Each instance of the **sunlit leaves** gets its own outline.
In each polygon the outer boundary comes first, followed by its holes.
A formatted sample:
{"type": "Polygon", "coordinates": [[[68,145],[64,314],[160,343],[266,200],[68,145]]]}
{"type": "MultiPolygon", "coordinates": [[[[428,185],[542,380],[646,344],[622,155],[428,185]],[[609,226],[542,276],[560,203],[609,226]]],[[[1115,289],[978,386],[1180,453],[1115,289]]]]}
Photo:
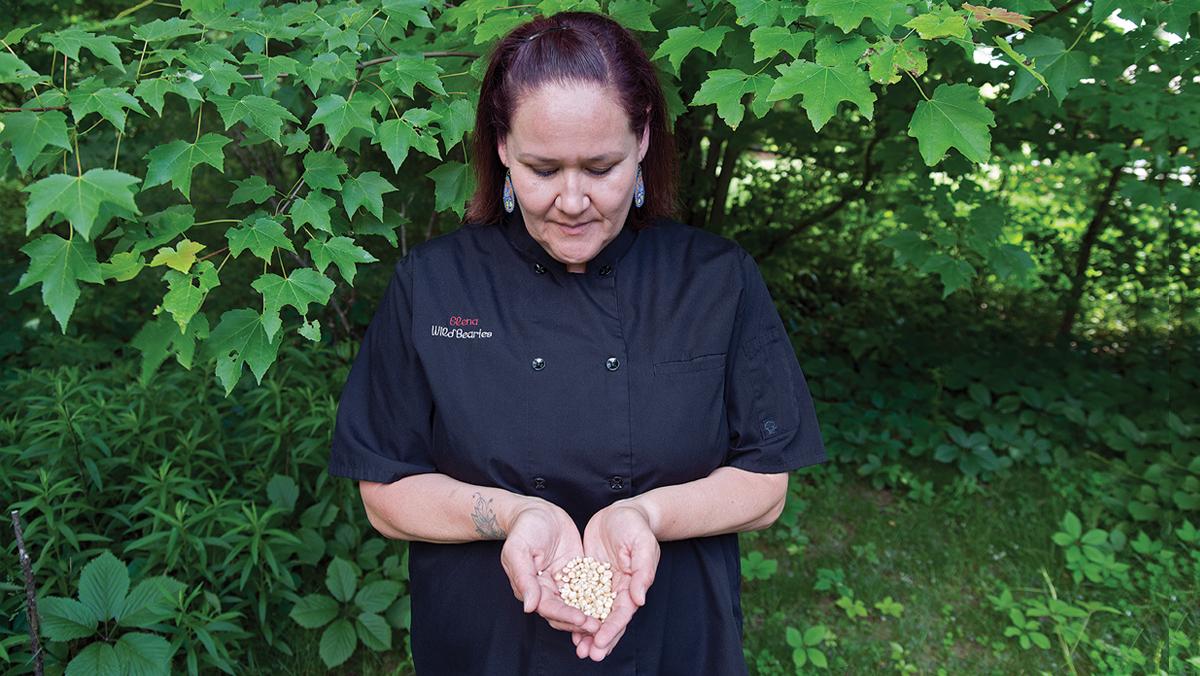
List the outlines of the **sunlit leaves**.
{"type": "Polygon", "coordinates": [[[937,164],[952,146],[973,162],[983,162],[990,156],[990,136],[989,127],[995,125],[994,116],[981,100],[978,89],[967,84],[943,85],[938,86],[931,100],[919,102],[909,126],[908,134],[917,138],[921,154],[926,164],[930,166],[937,164]]]}
{"type": "Polygon", "coordinates": [[[975,19],[982,22],[987,21],[995,21],[1011,25],[1024,30],[1032,30],[1032,27],[1028,21],[1031,17],[999,7],[989,7],[973,5],[969,3],[963,3],[961,7],[970,11],[975,19]]]}
{"type": "Polygon", "coordinates": [[[156,147],[144,156],[149,162],[143,189],[169,182],[186,197],[190,199],[190,189],[193,169],[200,164],[207,164],[219,171],[224,171],[224,158],[223,147],[232,140],[219,134],[210,133],[202,136],[194,144],[179,139],[156,147]]]}
{"type": "MultiPolygon", "coordinates": [[[[1091,73],[1091,69],[1087,54],[1069,48],[1060,40],[1043,36],[1034,35],[1021,42],[1014,45],[1015,50],[1034,61],[1033,68],[1042,75],[1051,92],[1061,105],[1071,89],[1075,88],[1082,78],[1088,77],[1091,73]]],[[[1030,73],[1023,70],[1018,72],[1012,86],[1010,101],[1016,101],[1025,97],[1036,88],[1038,83],[1030,73]]]]}
{"type": "Polygon", "coordinates": [[[219,285],[220,281],[214,265],[209,261],[201,261],[192,273],[183,273],[176,270],[167,270],[163,276],[168,285],[168,290],[163,298],[162,309],[168,312],[181,331],[185,329],[198,311],[209,291],[219,285]]]}
{"type": "Polygon", "coordinates": [[[185,239],[180,241],[176,247],[166,247],[160,248],[150,263],[150,267],[166,266],[183,273],[188,272],[196,260],[196,254],[204,248],[202,244],[185,239]]]}
{"type": "Polygon", "coordinates": [[[815,130],[819,131],[836,112],[839,102],[846,101],[854,103],[866,118],[872,118],[875,95],[870,88],[870,80],[864,71],[851,63],[825,65],[799,60],[778,68],[780,74],[767,98],[768,102],[790,98],[798,94],[802,96],[802,103],[815,130]]]}
{"type": "Polygon", "coordinates": [[[886,36],[872,45],[871,54],[867,57],[868,71],[872,80],[881,83],[895,83],[901,79],[901,71],[906,71],[915,77],[923,74],[929,65],[920,40],[909,36],[898,43],[886,36]]]}
{"type": "Polygon", "coordinates": [[[93,244],[80,238],[66,240],[54,234],[46,234],[20,248],[30,259],[30,264],[11,294],[41,282],[43,303],[49,308],[65,334],[68,322],[80,293],[78,286],[79,281],[101,284],[103,280],[93,244]]]}
{"type": "Polygon", "coordinates": [[[793,31],[787,27],[772,26],[755,28],[749,36],[754,47],[754,58],[756,62],[775,56],[782,51],[793,57],[798,57],[801,50],[812,39],[813,33],[806,31],[793,31]]]}
{"type": "Polygon", "coordinates": [[[946,37],[967,38],[969,33],[965,16],[961,13],[952,9],[948,5],[938,4],[931,12],[920,14],[904,24],[904,26],[916,30],[920,37],[927,40],[946,37]]]}
{"type": "Polygon", "coordinates": [[[819,16],[829,18],[839,29],[847,33],[859,27],[863,20],[869,18],[874,19],[876,23],[889,22],[894,8],[898,5],[902,11],[905,5],[891,0],[815,0],[807,6],[807,15],[812,16],[819,16]]]}
{"type": "Polygon", "coordinates": [[[718,26],[705,30],[695,26],[685,26],[670,29],[667,33],[667,37],[659,46],[652,58],[657,59],[667,57],[674,71],[678,76],[681,63],[686,56],[696,49],[701,49],[715,56],[726,34],[732,29],[727,26],[718,26]]]}
{"type": "Polygon", "coordinates": [[[26,231],[31,232],[52,213],[62,214],[85,240],[90,239],[102,204],[115,205],[135,214],[139,213],[130,188],[140,180],[125,173],[109,169],[92,169],[79,176],[56,174],[46,177],[23,189],[30,194],[26,215],[26,231]]]}

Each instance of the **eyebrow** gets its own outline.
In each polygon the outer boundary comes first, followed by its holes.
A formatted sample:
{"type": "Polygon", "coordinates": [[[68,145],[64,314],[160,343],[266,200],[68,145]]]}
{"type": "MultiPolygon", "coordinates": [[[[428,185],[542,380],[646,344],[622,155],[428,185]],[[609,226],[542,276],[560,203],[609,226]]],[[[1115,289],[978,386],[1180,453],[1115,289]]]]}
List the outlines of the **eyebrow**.
{"type": "MultiPolygon", "coordinates": [[[[552,158],[547,158],[527,153],[519,153],[517,159],[523,162],[546,163],[554,163],[556,160],[552,158]]],[[[608,161],[618,161],[622,156],[620,153],[614,152],[594,156],[586,159],[586,162],[594,163],[608,161]]]]}

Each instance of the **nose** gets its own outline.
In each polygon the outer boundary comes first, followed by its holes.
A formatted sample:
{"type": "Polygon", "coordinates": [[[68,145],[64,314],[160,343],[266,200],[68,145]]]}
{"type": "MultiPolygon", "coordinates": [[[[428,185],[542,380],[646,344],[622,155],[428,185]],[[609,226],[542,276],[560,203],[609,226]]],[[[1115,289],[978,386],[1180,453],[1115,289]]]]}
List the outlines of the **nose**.
{"type": "Polygon", "coordinates": [[[565,214],[572,215],[582,214],[590,206],[590,199],[587,193],[588,189],[588,182],[581,172],[569,171],[563,171],[564,178],[562,186],[556,201],[557,208],[565,214]]]}

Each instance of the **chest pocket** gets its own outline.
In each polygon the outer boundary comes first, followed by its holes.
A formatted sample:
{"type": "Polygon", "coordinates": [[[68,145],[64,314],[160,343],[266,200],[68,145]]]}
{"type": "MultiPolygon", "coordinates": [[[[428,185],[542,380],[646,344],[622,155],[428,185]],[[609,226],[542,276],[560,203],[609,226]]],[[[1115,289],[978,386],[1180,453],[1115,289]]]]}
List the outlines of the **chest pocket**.
{"type": "Polygon", "coordinates": [[[725,353],[701,355],[690,359],[655,362],[654,367],[654,376],[660,376],[717,370],[723,370],[725,366],[725,353]]]}

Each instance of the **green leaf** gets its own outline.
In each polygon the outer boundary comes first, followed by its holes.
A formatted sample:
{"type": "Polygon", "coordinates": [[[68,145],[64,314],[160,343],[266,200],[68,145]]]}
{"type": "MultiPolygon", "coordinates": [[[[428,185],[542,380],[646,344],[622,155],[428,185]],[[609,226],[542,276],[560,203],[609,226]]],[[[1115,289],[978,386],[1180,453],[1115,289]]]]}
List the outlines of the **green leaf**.
{"type": "Polygon", "coordinates": [[[169,143],[157,146],[145,155],[149,162],[143,190],[169,181],[189,200],[192,173],[195,167],[205,163],[223,173],[223,147],[232,140],[215,133],[204,134],[196,143],[189,143],[183,140],[176,140],[169,143]]]}
{"type": "Polygon", "coordinates": [[[87,241],[67,240],[53,234],[47,234],[24,245],[20,250],[31,258],[30,265],[10,294],[18,292],[36,283],[42,283],[42,302],[50,309],[65,335],[67,324],[80,293],[77,282],[84,281],[99,284],[104,282],[93,245],[87,241]]]}
{"type": "Polygon", "coordinates": [[[29,89],[38,84],[49,81],[49,78],[36,72],[26,63],[14,54],[6,52],[0,52],[0,84],[16,84],[22,89],[29,89]]]}
{"type": "Polygon", "coordinates": [[[824,625],[817,625],[807,629],[804,633],[803,638],[803,645],[808,646],[814,646],[818,645],[826,638],[828,631],[824,625]]]}
{"type": "Polygon", "coordinates": [[[919,268],[921,272],[937,272],[943,285],[943,298],[960,289],[967,287],[976,273],[975,268],[965,261],[953,258],[943,253],[933,253],[919,268]]]}
{"type": "Polygon", "coordinates": [[[26,234],[30,233],[52,213],[59,213],[66,217],[76,231],[86,240],[90,240],[102,204],[112,204],[136,214],[140,214],[129,187],[139,182],[137,178],[115,170],[94,168],[79,176],[65,174],[54,174],[22,189],[30,194],[26,214],[26,234]]]}
{"type": "Polygon", "coordinates": [[[313,342],[319,342],[321,339],[321,330],[319,321],[314,318],[303,323],[297,331],[300,335],[313,342]]]}
{"type": "Polygon", "coordinates": [[[756,25],[762,27],[768,27],[775,23],[778,18],[783,3],[778,0],[729,0],[736,10],[736,23],[740,26],[756,25]]]}
{"type": "Polygon", "coordinates": [[[978,88],[967,84],[944,85],[937,86],[932,99],[919,102],[908,129],[908,135],[917,138],[921,154],[926,164],[932,166],[940,162],[949,148],[957,148],[967,159],[977,163],[985,162],[990,155],[990,134],[988,127],[996,125],[993,114],[981,101],[978,88]]]}
{"type": "Polygon", "coordinates": [[[114,279],[119,282],[130,281],[145,267],[145,260],[140,254],[131,251],[114,254],[109,262],[101,263],[100,267],[103,279],[114,279]]]}
{"type": "MultiPolygon", "coordinates": [[[[209,98],[216,106],[227,130],[238,122],[242,122],[250,128],[258,131],[277,143],[280,143],[280,132],[285,121],[299,123],[298,119],[286,108],[277,101],[269,97],[258,95],[250,95],[234,98],[212,93],[209,98]]],[[[330,112],[327,107],[326,112],[330,112]]]]}
{"type": "Polygon", "coordinates": [[[293,511],[299,495],[299,488],[295,480],[288,476],[276,474],[269,481],[266,488],[267,495],[272,504],[289,513],[293,511]]]}
{"type": "Polygon", "coordinates": [[[824,65],[798,60],[777,68],[781,74],[767,98],[768,102],[787,99],[799,94],[803,96],[802,101],[816,132],[835,114],[840,101],[853,102],[867,119],[872,119],[875,95],[870,88],[870,79],[863,70],[852,64],[824,65]]]}
{"type": "Polygon", "coordinates": [[[1007,58],[1015,65],[1023,69],[1040,84],[1049,90],[1049,85],[1041,73],[1034,69],[1032,65],[1033,61],[1027,58],[1015,51],[1006,39],[1000,36],[994,36],[993,41],[1007,58]]]}
{"type": "Polygon", "coordinates": [[[333,623],[323,632],[319,645],[319,653],[322,660],[327,667],[332,668],[345,662],[353,653],[357,645],[355,630],[348,620],[342,619],[333,623]]]}
{"type": "Polygon", "coordinates": [[[1082,534],[1082,525],[1080,520],[1072,511],[1068,511],[1064,516],[1062,522],[1062,526],[1065,532],[1074,540],[1078,540],[1082,534]]]}
{"type": "Polygon", "coordinates": [[[359,615],[356,622],[358,636],[362,643],[370,649],[379,652],[391,650],[392,629],[380,615],[368,612],[364,612],[359,615]]]}
{"type": "Polygon", "coordinates": [[[466,99],[456,98],[447,105],[441,101],[435,101],[433,105],[433,113],[438,115],[438,124],[441,130],[441,135],[447,154],[461,140],[466,132],[471,130],[475,124],[475,109],[471,102],[466,99]]]}
{"type": "Polygon", "coordinates": [[[872,53],[867,59],[870,77],[877,83],[895,83],[901,79],[900,71],[907,71],[915,77],[925,72],[929,66],[926,55],[922,50],[921,40],[909,37],[898,43],[886,36],[872,45],[872,53]]]}
{"type": "MultiPolygon", "coordinates": [[[[1038,35],[1031,35],[1022,42],[1016,43],[1015,49],[1026,57],[1033,59],[1035,70],[1041,73],[1048,88],[1061,105],[1071,89],[1075,88],[1083,78],[1089,77],[1092,73],[1089,58],[1086,53],[1067,48],[1062,40],[1038,35]]],[[[1009,101],[1019,101],[1033,91],[1037,85],[1037,80],[1024,69],[1017,72],[1013,83],[1009,101]]]]}
{"type": "Polygon", "coordinates": [[[23,27],[13,28],[0,40],[9,46],[13,45],[21,41],[26,35],[42,25],[39,23],[23,27]]]}
{"type": "Polygon", "coordinates": [[[176,325],[165,317],[160,317],[146,323],[131,342],[131,345],[142,353],[142,363],[139,382],[148,383],[158,368],[170,353],[174,353],[178,362],[186,368],[190,369],[196,346],[197,339],[204,340],[209,334],[209,325],[206,315],[197,314],[182,333],[176,325]]]}
{"type": "Polygon", "coordinates": [[[382,220],[383,204],[383,195],[397,190],[392,184],[385,179],[377,172],[369,171],[347,179],[343,185],[342,191],[343,205],[348,217],[352,218],[357,210],[365,204],[366,210],[382,220]]]}
{"type": "Polygon", "coordinates": [[[125,597],[129,589],[129,578],[126,566],[108,551],[104,551],[84,566],[79,583],[79,600],[100,621],[118,618],[123,608],[125,597]]]}
{"type": "Polygon", "coordinates": [[[126,599],[118,621],[119,626],[130,628],[146,628],[163,621],[173,616],[177,605],[176,596],[185,589],[186,585],[168,576],[154,576],[143,580],[134,586],[126,599]]]}
{"type": "Polygon", "coordinates": [[[356,72],[356,64],[350,53],[337,54],[326,52],[318,55],[307,65],[301,67],[300,77],[313,95],[317,96],[322,81],[329,81],[334,83],[354,79],[356,72]]]}
{"type": "Polygon", "coordinates": [[[474,178],[468,166],[458,162],[445,162],[425,175],[435,181],[435,210],[440,211],[450,208],[461,218],[465,210],[465,203],[474,187],[474,178]]]}
{"type": "Polygon", "coordinates": [[[165,77],[142,79],[134,88],[134,94],[150,105],[161,117],[165,103],[165,94],[172,93],[186,99],[199,102],[203,101],[203,97],[192,82],[185,78],[174,79],[165,77]]]}
{"type": "Polygon", "coordinates": [[[303,162],[305,170],[302,176],[303,182],[314,189],[327,188],[336,191],[341,191],[341,182],[338,177],[347,173],[348,168],[345,162],[332,152],[326,151],[305,154],[303,162]]]}
{"type": "Polygon", "coordinates": [[[773,81],[768,75],[751,75],[735,69],[720,69],[710,71],[707,78],[693,98],[690,105],[716,104],[718,115],[725,120],[731,129],[736,129],[744,117],[745,109],[742,99],[747,94],[751,94],[755,100],[765,100],[773,85],[773,81]]]}
{"type": "MultiPolygon", "coordinates": [[[[283,306],[290,306],[296,309],[302,316],[306,315],[310,303],[326,304],[335,287],[334,283],[322,274],[310,268],[299,268],[291,272],[286,279],[273,273],[269,273],[259,276],[251,286],[262,294],[264,302],[264,317],[272,318],[277,317],[283,306]]],[[[268,323],[266,332],[268,341],[273,339],[275,332],[272,328],[272,324],[268,323]]]]}
{"type": "Polygon", "coordinates": [[[821,16],[829,18],[843,33],[848,33],[858,28],[862,21],[867,18],[872,18],[878,25],[881,21],[887,23],[891,19],[893,8],[897,3],[892,0],[815,0],[807,6],[807,16],[821,16]]]}
{"type": "Polygon", "coordinates": [[[395,600],[401,589],[399,583],[389,580],[380,580],[365,585],[358,591],[354,601],[357,606],[364,611],[374,613],[384,612],[395,600]]]}
{"type": "Polygon", "coordinates": [[[124,673],[133,676],[169,674],[171,647],[164,637],[141,632],[130,632],[122,635],[114,646],[114,653],[125,669],[124,673]]]}
{"type": "Polygon", "coordinates": [[[137,40],[148,42],[166,42],[181,37],[192,35],[201,35],[204,31],[196,27],[196,22],[178,17],[172,17],[166,20],[157,19],[133,28],[132,33],[137,40]]]}
{"type": "Polygon", "coordinates": [[[352,564],[338,556],[332,561],[327,570],[326,585],[335,599],[344,603],[349,603],[354,596],[357,585],[357,574],[352,564]]]}
{"type": "Polygon", "coordinates": [[[83,650],[70,661],[65,671],[65,676],[123,676],[126,672],[113,647],[104,641],[95,641],[86,646],[83,650]]]}
{"type": "Polygon", "coordinates": [[[828,668],[827,658],[821,650],[814,648],[808,648],[806,651],[809,659],[812,663],[815,666],[823,669],[828,668]]]}
{"type": "Polygon", "coordinates": [[[335,204],[334,200],[319,190],[312,190],[306,197],[296,199],[289,212],[294,230],[298,230],[302,225],[311,224],[316,229],[333,234],[330,216],[330,212],[335,204]]]}
{"type": "Polygon", "coordinates": [[[773,57],[782,51],[795,58],[809,41],[813,38],[813,33],[806,31],[800,31],[794,32],[787,27],[768,26],[755,28],[750,35],[750,40],[754,47],[754,58],[755,62],[773,57]]]}
{"type": "Polygon", "coordinates": [[[658,9],[653,3],[642,0],[614,0],[608,4],[607,14],[627,29],[646,32],[659,32],[651,20],[651,15],[658,9]]]}
{"type": "Polygon", "coordinates": [[[967,39],[970,35],[967,25],[966,16],[944,4],[938,4],[932,12],[920,14],[903,25],[916,30],[922,39],[930,39],[952,37],[967,39]]]}
{"type": "Polygon", "coordinates": [[[436,159],[441,158],[436,138],[433,134],[405,119],[413,109],[409,109],[401,119],[392,118],[382,123],[374,139],[380,146],[391,161],[394,171],[398,172],[401,165],[406,158],[410,147],[418,150],[436,159]]]}
{"type": "Polygon", "coordinates": [[[379,74],[383,82],[401,91],[409,98],[414,98],[414,85],[421,84],[434,94],[447,95],[439,76],[443,69],[436,62],[425,59],[421,54],[401,54],[380,68],[379,74]]]}
{"type": "Polygon", "coordinates": [[[366,263],[377,262],[377,258],[355,243],[353,239],[343,236],[339,236],[323,241],[316,239],[311,239],[305,244],[305,248],[310,252],[315,267],[323,273],[331,262],[337,266],[342,278],[352,285],[357,270],[356,265],[360,263],[366,263]]]}
{"type": "Polygon", "coordinates": [[[71,151],[67,130],[66,117],[61,111],[51,110],[40,112],[26,112],[8,113],[3,116],[4,127],[0,132],[0,143],[9,143],[17,166],[23,174],[27,172],[32,163],[47,146],[53,146],[71,151]]]}
{"type": "Polygon", "coordinates": [[[300,599],[293,608],[289,615],[296,623],[307,629],[315,629],[325,625],[337,617],[339,605],[335,600],[322,594],[309,594],[300,599]]]}
{"type": "Polygon", "coordinates": [[[211,261],[201,261],[196,267],[194,274],[185,274],[169,269],[164,276],[169,288],[163,299],[162,308],[170,314],[181,331],[185,330],[192,318],[199,310],[209,291],[220,284],[217,271],[211,261]]]}
{"type": "Polygon", "coordinates": [[[705,30],[695,26],[685,26],[670,29],[667,34],[667,38],[660,44],[652,58],[656,60],[662,57],[667,57],[675,74],[679,76],[681,61],[696,48],[702,49],[715,56],[725,36],[732,28],[725,26],[718,26],[705,30]]]}
{"type": "Polygon", "coordinates": [[[280,333],[273,342],[267,338],[261,315],[256,311],[248,309],[238,309],[225,312],[205,344],[208,354],[217,358],[216,372],[225,389],[226,395],[230,394],[241,376],[243,363],[248,365],[259,383],[269,366],[275,361],[280,342],[280,333]]]}
{"type": "Polygon", "coordinates": [[[276,194],[274,188],[267,183],[265,177],[254,175],[246,179],[232,181],[237,187],[226,206],[250,202],[257,204],[261,204],[276,194]]]}
{"type": "Polygon", "coordinates": [[[81,603],[73,599],[60,597],[45,597],[37,602],[41,622],[40,627],[42,636],[50,640],[63,642],[91,636],[96,632],[99,621],[93,612],[81,603]]]}
{"type": "Polygon", "coordinates": [[[250,249],[253,254],[269,264],[275,248],[280,248],[291,252],[295,251],[291,242],[287,237],[283,226],[270,217],[258,217],[252,225],[230,229],[225,233],[230,244],[230,254],[236,258],[243,250],[250,249]]]}
{"type": "Polygon", "coordinates": [[[197,253],[204,248],[202,244],[185,239],[180,241],[177,247],[170,248],[166,247],[160,248],[150,263],[151,268],[164,265],[183,273],[187,273],[195,262],[197,253]]]}
{"type": "Polygon", "coordinates": [[[120,69],[123,65],[117,44],[128,43],[127,39],[108,36],[99,36],[77,27],[73,27],[42,36],[41,40],[49,44],[75,61],[79,61],[79,50],[83,48],[95,55],[120,69]]]}
{"type": "Polygon", "coordinates": [[[119,131],[123,131],[126,119],[126,110],[146,115],[135,97],[124,88],[118,87],[105,87],[103,81],[92,77],[71,88],[68,98],[71,111],[77,125],[89,114],[94,112],[110,122],[119,131]]]}
{"type": "Polygon", "coordinates": [[[427,28],[433,27],[426,10],[429,6],[428,0],[384,0],[382,6],[390,21],[398,26],[402,31],[411,24],[418,27],[427,28]]]}

